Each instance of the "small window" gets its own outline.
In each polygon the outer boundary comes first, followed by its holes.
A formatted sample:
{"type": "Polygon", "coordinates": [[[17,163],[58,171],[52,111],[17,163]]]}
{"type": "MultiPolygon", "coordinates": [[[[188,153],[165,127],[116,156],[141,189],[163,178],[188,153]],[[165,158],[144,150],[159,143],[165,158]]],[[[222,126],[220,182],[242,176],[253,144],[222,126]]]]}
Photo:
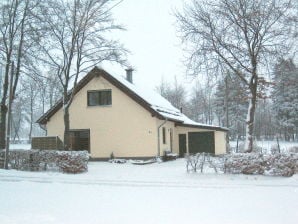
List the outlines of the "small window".
{"type": "Polygon", "coordinates": [[[87,96],[88,106],[100,106],[111,105],[112,103],[111,90],[102,90],[98,91],[88,91],[87,96]]]}
{"type": "Polygon", "coordinates": [[[162,132],[163,144],[166,144],[166,129],[164,126],[162,129],[162,132]]]}

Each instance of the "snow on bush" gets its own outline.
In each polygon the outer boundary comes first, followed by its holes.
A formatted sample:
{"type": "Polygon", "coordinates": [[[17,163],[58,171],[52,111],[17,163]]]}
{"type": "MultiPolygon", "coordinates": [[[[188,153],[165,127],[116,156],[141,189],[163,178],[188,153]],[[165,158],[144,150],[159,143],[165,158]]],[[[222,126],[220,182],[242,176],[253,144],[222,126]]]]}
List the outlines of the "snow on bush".
{"type": "Polygon", "coordinates": [[[87,164],[89,159],[89,155],[87,151],[69,151],[71,152],[65,151],[56,151],[58,152],[57,155],[58,155],[57,164],[60,170],[65,173],[80,173],[85,172],[89,169],[88,168],[87,164]]]}
{"type": "Polygon", "coordinates": [[[280,153],[280,146],[278,144],[275,144],[271,145],[271,146],[270,150],[271,154],[275,154],[280,153]]]}
{"type": "Polygon", "coordinates": [[[186,168],[188,172],[190,171],[197,172],[197,170],[204,171],[205,167],[213,168],[215,172],[221,169],[224,173],[237,174],[255,174],[262,175],[279,176],[283,176],[288,177],[293,175],[298,172],[298,153],[286,154],[276,153],[271,155],[267,154],[257,153],[242,153],[230,154],[219,157],[217,156],[213,156],[207,153],[198,153],[193,155],[186,155],[186,168]]]}
{"type": "MultiPolygon", "coordinates": [[[[44,150],[10,150],[9,155],[9,164],[11,169],[24,170],[30,171],[49,170],[47,169],[55,170],[59,170],[66,173],[77,173],[86,172],[88,169],[87,165],[89,158],[89,153],[86,151],[66,151],[44,150]]],[[[5,158],[5,152],[0,150],[0,158],[5,158]]]]}
{"type": "Polygon", "coordinates": [[[267,155],[259,153],[240,153],[238,154],[234,154],[226,155],[226,157],[224,165],[224,169],[226,173],[230,173],[237,174],[241,173],[244,174],[260,174],[276,176],[291,176],[296,173],[298,173],[298,154],[281,154],[279,153],[271,155],[267,155]]]}
{"type": "MultiPolygon", "coordinates": [[[[38,150],[10,150],[9,155],[9,162],[10,168],[20,170],[38,170],[40,163],[39,161],[38,150]]],[[[3,149],[0,153],[0,157],[4,159],[5,157],[5,152],[3,149]]]]}
{"type": "Polygon", "coordinates": [[[293,146],[289,148],[289,152],[292,153],[298,153],[298,146],[293,146]]]}

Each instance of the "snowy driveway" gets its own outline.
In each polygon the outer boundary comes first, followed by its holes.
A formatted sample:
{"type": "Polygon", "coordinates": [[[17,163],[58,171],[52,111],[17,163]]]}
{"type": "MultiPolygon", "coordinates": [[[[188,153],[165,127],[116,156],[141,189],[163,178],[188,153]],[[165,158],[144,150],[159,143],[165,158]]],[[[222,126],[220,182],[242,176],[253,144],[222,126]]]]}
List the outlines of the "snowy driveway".
{"type": "Polygon", "coordinates": [[[101,223],[191,223],[263,223],[297,223],[298,217],[297,211],[298,205],[298,175],[288,178],[253,176],[216,174],[212,173],[203,174],[186,173],[184,159],[172,162],[140,166],[129,164],[113,164],[102,162],[90,164],[88,174],[69,175],[50,172],[36,173],[0,170],[0,224],[15,224],[56,223],[67,224],[86,223],[90,224],[101,223]]]}

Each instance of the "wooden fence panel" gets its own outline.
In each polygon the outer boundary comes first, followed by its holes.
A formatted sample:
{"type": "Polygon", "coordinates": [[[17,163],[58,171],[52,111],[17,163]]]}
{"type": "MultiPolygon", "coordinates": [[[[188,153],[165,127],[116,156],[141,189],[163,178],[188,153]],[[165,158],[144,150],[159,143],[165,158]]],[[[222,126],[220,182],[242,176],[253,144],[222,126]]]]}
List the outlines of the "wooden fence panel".
{"type": "Polygon", "coordinates": [[[62,150],[63,148],[63,143],[59,137],[57,136],[46,136],[44,137],[34,137],[33,136],[31,146],[32,144],[32,149],[49,150],[62,150]]]}

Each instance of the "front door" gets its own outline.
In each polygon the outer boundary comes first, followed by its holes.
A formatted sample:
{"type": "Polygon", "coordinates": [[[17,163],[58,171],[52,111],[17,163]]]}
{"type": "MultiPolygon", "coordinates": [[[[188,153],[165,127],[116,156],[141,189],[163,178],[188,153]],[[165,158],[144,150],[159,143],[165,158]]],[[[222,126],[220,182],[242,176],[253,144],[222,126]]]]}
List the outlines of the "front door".
{"type": "Polygon", "coordinates": [[[70,144],[70,149],[76,151],[83,150],[88,150],[86,151],[90,152],[90,130],[88,129],[76,129],[78,130],[72,129],[74,130],[70,130],[69,138],[70,144]]]}
{"type": "Polygon", "coordinates": [[[184,155],[186,152],[186,134],[179,134],[179,157],[184,157],[184,155]]]}

